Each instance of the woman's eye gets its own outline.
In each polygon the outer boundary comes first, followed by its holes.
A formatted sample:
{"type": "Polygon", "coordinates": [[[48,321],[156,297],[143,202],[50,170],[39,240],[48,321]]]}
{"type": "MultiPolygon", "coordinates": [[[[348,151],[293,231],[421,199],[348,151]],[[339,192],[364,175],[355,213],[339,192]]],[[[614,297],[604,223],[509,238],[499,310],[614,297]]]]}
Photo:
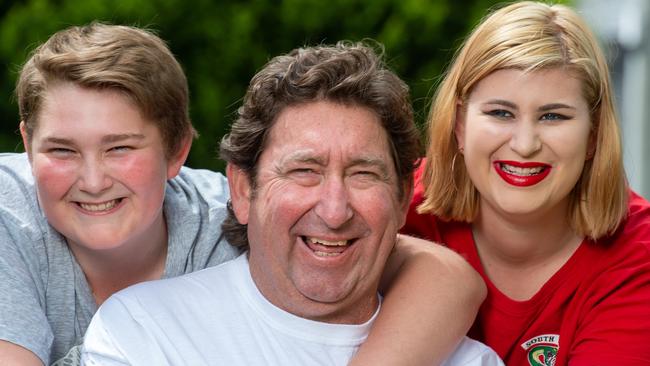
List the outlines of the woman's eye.
{"type": "Polygon", "coordinates": [[[511,118],[513,117],[513,114],[506,110],[500,109],[494,109],[496,110],[491,110],[485,113],[488,115],[498,118],[502,119],[511,118]]]}
{"type": "Polygon", "coordinates": [[[567,120],[571,118],[567,116],[562,114],[556,113],[546,113],[540,117],[540,120],[552,120],[550,121],[557,120],[567,120]]]}

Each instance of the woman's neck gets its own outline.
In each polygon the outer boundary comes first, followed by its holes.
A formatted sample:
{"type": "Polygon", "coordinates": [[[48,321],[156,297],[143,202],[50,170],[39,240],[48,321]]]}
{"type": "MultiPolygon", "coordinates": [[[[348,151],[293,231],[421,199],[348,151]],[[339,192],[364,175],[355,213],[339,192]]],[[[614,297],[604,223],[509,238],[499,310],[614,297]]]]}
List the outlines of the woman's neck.
{"type": "Polygon", "coordinates": [[[567,204],[563,203],[551,211],[537,214],[521,215],[507,215],[492,209],[486,202],[481,202],[481,211],[476,221],[472,224],[474,237],[479,255],[486,273],[495,286],[508,296],[516,300],[526,300],[533,296],[566,262],[579,246],[582,240],[573,230],[569,224],[567,212],[567,204]]]}

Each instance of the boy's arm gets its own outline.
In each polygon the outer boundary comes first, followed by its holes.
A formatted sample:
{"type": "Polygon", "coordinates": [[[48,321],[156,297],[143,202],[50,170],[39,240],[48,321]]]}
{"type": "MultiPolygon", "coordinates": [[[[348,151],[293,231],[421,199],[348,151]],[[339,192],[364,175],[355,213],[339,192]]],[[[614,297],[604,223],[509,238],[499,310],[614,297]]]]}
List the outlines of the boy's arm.
{"type": "Polygon", "coordinates": [[[43,364],[39,358],[33,353],[27,349],[7,341],[0,340],[0,366],[43,366],[43,364]]]}
{"type": "Polygon", "coordinates": [[[36,259],[39,254],[31,245],[31,237],[22,234],[25,230],[17,223],[9,220],[15,216],[0,206],[0,366],[11,365],[42,365],[47,362],[53,337],[45,312],[42,307],[44,300],[39,289],[42,284],[38,275],[38,263],[36,259]]]}
{"type": "Polygon", "coordinates": [[[453,351],[472,324],[479,307],[486,295],[486,287],[481,278],[461,256],[443,246],[419,239],[398,234],[397,243],[384,271],[380,291],[385,295],[382,307],[369,336],[349,365],[355,366],[368,365],[437,365],[443,362],[453,351]]]}

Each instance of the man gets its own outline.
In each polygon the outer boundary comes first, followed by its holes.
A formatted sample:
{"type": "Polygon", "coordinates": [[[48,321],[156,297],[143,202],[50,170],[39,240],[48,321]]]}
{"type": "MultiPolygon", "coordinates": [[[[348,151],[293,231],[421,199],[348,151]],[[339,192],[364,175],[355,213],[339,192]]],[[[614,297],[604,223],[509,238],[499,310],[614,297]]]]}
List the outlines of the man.
{"type": "MultiPolygon", "coordinates": [[[[248,252],[230,263],[182,277],[135,286],[109,299],[95,316],[86,335],[82,359],[86,364],[181,365],[223,364],[228,365],[345,365],[364,340],[382,302],[376,291],[386,260],[394,245],[398,229],[403,225],[412,189],[412,172],[420,152],[406,85],[386,67],[370,48],[356,44],[341,43],[336,46],[299,49],[270,61],[252,80],[238,118],[221,145],[221,156],[228,161],[228,178],[231,195],[229,214],[222,229],[230,244],[249,248],[248,252]]],[[[497,356],[485,346],[465,340],[448,362],[452,364],[500,364],[497,356]]]]}

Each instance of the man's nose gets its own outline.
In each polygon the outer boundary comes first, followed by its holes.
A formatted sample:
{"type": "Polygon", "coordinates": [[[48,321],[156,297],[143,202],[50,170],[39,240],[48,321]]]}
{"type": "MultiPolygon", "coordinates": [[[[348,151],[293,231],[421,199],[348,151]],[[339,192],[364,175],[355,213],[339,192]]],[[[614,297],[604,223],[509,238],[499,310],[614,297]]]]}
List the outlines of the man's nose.
{"type": "Polygon", "coordinates": [[[351,219],[353,215],[353,211],[349,201],[349,193],[345,186],[343,178],[325,178],[318,202],[315,208],[315,212],[329,228],[334,229],[339,228],[351,219]]]}
{"type": "Polygon", "coordinates": [[[542,145],[539,134],[537,121],[518,121],[513,128],[512,135],[510,141],[510,148],[522,157],[528,157],[533,155],[541,149],[542,145]]]}
{"type": "Polygon", "coordinates": [[[78,183],[79,189],[90,194],[97,194],[109,188],[112,184],[112,180],[106,171],[106,167],[100,159],[85,159],[82,166],[80,167],[78,183]]]}

